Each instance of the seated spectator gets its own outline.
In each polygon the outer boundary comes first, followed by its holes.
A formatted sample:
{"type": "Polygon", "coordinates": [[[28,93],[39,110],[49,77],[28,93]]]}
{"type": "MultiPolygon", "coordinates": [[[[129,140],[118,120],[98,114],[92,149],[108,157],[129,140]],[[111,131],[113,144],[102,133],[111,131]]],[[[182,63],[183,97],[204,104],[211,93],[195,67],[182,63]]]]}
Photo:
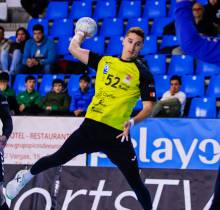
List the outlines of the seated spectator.
{"type": "Polygon", "coordinates": [[[10,44],[9,40],[4,37],[4,33],[5,31],[3,27],[1,25],[0,27],[0,59],[1,69],[3,69],[2,66],[2,61],[4,57],[2,54],[2,50],[6,50],[9,49],[10,44]]]}
{"type": "Polygon", "coordinates": [[[5,97],[6,97],[9,104],[9,109],[10,107],[11,114],[13,114],[17,113],[18,109],[18,107],[16,99],[15,91],[11,88],[9,86],[9,76],[7,72],[1,72],[0,75],[0,90],[5,97]]]}
{"type": "Polygon", "coordinates": [[[10,42],[10,47],[7,49],[3,49],[2,52],[2,67],[3,71],[6,71],[10,73],[8,74],[15,74],[18,70],[19,72],[19,66],[21,67],[22,60],[22,56],[24,51],[25,42],[29,39],[29,35],[26,29],[22,27],[21,27],[17,29],[16,34],[16,41],[11,43],[10,42]]]}
{"type": "Polygon", "coordinates": [[[27,76],[25,79],[25,81],[26,91],[22,92],[23,93],[18,94],[17,98],[17,102],[19,106],[19,113],[23,115],[29,115],[36,114],[40,112],[41,100],[40,94],[34,89],[36,81],[34,76],[27,76]]]}
{"type": "Polygon", "coordinates": [[[195,20],[196,27],[199,33],[203,35],[210,36],[216,36],[217,34],[217,28],[214,24],[210,18],[204,16],[204,8],[201,4],[196,2],[197,3],[194,3],[192,10],[193,10],[194,22],[195,20]]]}
{"type": "Polygon", "coordinates": [[[82,75],[80,78],[79,87],[79,89],[73,93],[70,107],[70,111],[74,113],[74,116],[78,117],[79,116],[85,116],[86,111],[91,101],[94,94],[94,90],[88,86],[90,86],[90,77],[86,75],[82,75]]]}
{"type": "Polygon", "coordinates": [[[42,25],[38,24],[37,24],[33,26],[33,39],[28,40],[25,45],[23,60],[23,69],[19,72],[24,73],[51,73],[56,57],[55,45],[54,45],[53,41],[49,39],[44,36],[44,30],[42,25]]]}
{"type": "Polygon", "coordinates": [[[62,115],[68,112],[69,110],[69,106],[70,100],[68,95],[65,91],[64,93],[64,82],[60,79],[55,79],[53,82],[53,86],[51,91],[48,93],[47,93],[42,102],[42,106],[45,113],[45,114],[50,115],[62,115]]]}
{"type": "Polygon", "coordinates": [[[205,14],[204,12],[205,17],[211,19],[211,20],[218,28],[219,30],[220,24],[220,1],[218,0],[209,0],[207,5],[205,5],[205,14]]]}
{"type": "MultiPolygon", "coordinates": [[[[218,33],[218,29],[211,19],[204,15],[204,7],[200,4],[195,2],[192,9],[194,18],[195,25],[199,33],[203,35],[210,36],[216,36],[218,33]]],[[[184,53],[181,48],[177,45],[176,46],[168,47],[166,47],[160,50],[160,53],[170,53],[173,55],[183,55],[184,53]]],[[[169,35],[167,34],[174,35],[175,35],[175,23],[173,20],[172,22],[164,27],[163,35],[169,35]]]]}
{"type": "Polygon", "coordinates": [[[186,102],[186,96],[184,92],[180,91],[181,83],[181,77],[175,75],[171,77],[170,82],[170,90],[166,91],[163,95],[160,101],[157,102],[154,107],[152,111],[152,117],[176,117],[183,116],[185,104],[186,102]]]}

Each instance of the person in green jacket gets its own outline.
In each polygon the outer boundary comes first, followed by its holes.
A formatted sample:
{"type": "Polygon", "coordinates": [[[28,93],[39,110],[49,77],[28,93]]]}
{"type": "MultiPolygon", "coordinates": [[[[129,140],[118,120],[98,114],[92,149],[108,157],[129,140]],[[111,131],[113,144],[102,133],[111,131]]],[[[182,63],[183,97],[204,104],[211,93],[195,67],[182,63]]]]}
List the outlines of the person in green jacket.
{"type": "Polygon", "coordinates": [[[26,90],[17,95],[17,102],[19,106],[19,113],[22,115],[30,115],[37,114],[40,112],[41,102],[41,98],[39,92],[35,91],[35,87],[36,81],[35,77],[30,75],[25,78],[25,82],[26,90]]]}
{"type": "Polygon", "coordinates": [[[55,79],[52,84],[52,89],[51,91],[47,93],[42,102],[42,107],[44,111],[45,114],[50,115],[63,115],[67,113],[69,109],[70,99],[68,95],[64,90],[64,84],[63,80],[59,79],[55,79]]]}
{"type": "Polygon", "coordinates": [[[10,114],[14,114],[18,112],[18,105],[16,99],[16,97],[14,89],[10,88],[9,83],[9,74],[6,72],[1,72],[0,75],[0,91],[1,91],[3,96],[6,97],[7,100],[9,105],[10,110],[10,114]]]}

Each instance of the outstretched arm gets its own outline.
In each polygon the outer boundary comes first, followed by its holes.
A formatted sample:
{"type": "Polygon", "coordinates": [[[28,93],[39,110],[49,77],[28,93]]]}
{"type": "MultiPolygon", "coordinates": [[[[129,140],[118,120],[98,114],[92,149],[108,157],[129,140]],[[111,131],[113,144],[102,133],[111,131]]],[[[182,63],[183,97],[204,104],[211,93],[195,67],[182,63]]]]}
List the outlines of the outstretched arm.
{"type": "Polygon", "coordinates": [[[206,62],[212,63],[218,65],[220,65],[220,41],[217,41],[217,39],[211,40],[210,38],[202,36],[198,33],[196,28],[194,24],[194,21],[192,13],[192,8],[193,2],[189,0],[177,0],[175,15],[176,23],[176,31],[180,45],[183,50],[186,54],[190,55],[206,62]]]}

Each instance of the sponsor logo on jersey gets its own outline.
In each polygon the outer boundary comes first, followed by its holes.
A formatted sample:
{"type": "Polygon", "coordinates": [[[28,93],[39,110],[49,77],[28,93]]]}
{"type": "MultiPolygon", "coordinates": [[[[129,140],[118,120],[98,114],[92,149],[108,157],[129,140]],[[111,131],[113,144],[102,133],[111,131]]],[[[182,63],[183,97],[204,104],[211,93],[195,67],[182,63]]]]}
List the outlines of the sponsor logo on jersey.
{"type": "Polygon", "coordinates": [[[109,65],[107,64],[105,64],[103,72],[103,74],[107,74],[109,70],[109,65]]]}
{"type": "Polygon", "coordinates": [[[124,80],[125,83],[129,84],[131,81],[131,77],[132,79],[131,75],[128,74],[128,76],[127,74],[124,80]]]}

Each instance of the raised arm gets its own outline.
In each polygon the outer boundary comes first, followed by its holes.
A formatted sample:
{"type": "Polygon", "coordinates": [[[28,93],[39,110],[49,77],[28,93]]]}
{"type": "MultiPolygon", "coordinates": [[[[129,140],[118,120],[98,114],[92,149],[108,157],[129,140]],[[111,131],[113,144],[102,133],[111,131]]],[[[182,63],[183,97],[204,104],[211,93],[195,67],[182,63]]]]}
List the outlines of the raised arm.
{"type": "Polygon", "coordinates": [[[86,65],[88,64],[89,56],[89,50],[88,50],[81,48],[81,45],[84,40],[86,36],[84,32],[79,31],[78,30],[72,39],[69,46],[69,52],[76,58],[86,65]]]}
{"type": "Polygon", "coordinates": [[[212,63],[218,65],[220,65],[220,42],[216,40],[218,39],[211,40],[210,38],[203,36],[200,35],[196,29],[194,23],[194,21],[192,13],[192,8],[193,2],[189,0],[177,0],[175,15],[176,25],[176,31],[180,45],[183,51],[187,54],[197,58],[206,62],[212,63]]]}

